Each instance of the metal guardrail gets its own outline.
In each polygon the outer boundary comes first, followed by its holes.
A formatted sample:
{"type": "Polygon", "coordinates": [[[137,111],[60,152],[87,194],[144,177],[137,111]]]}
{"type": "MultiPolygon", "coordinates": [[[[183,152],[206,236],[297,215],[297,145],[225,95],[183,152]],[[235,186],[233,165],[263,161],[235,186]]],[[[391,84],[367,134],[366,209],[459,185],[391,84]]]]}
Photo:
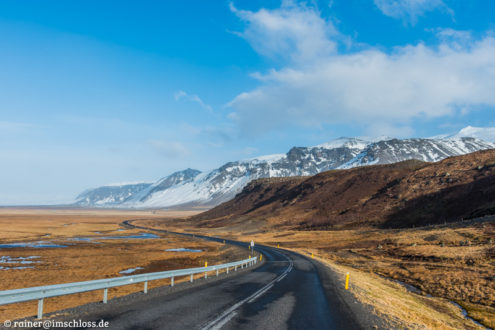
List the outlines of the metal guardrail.
{"type": "Polygon", "coordinates": [[[44,298],[54,297],[103,289],[103,303],[107,303],[108,293],[108,288],[116,287],[139,283],[144,283],[144,293],[148,292],[148,281],[171,278],[171,286],[174,286],[174,281],[175,277],[184,276],[190,276],[190,282],[193,282],[195,274],[204,273],[205,278],[207,278],[207,273],[215,271],[217,277],[220,270],[226,269],[226,274],[232,268],[236,271],[239,266],[242,268],[257,264],[257,255],[250,258],[235,262],[205,267],[201,267],[141,274],[114,278],[52,285],[35,287],[19,289],[0,291],[0,305],[4,305],[29,301],[38,300],[38,311],[37,316],[40,320],[43,315],[43,302],[44,298]]]}

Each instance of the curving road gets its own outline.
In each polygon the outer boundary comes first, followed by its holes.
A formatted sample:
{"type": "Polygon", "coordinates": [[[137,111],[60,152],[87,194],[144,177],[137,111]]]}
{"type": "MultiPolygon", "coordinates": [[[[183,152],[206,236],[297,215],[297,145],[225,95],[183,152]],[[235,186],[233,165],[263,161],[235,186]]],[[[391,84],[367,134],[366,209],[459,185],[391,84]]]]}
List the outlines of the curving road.
{"type": "MultiPolygon", "coordinates": [[[[350,294],[341,288],[342,284],[331,271],[313,259],[291,252],[264,246],[254,248],[263,255],[264,261],[260,266],[228,275],[222,274],[219,279],[198,280],[193,284],[178,284],[174,290],[155,289],[146,295],[138,293],[126,298],[110,300],[108,304],[90,304],[70,311],[70,316],[63,319],[80,318],[84,320],[97,320],[104,319],[109,321],[111,329],[299,329],[356,329],[371,328],[381,323],[369,310],[356,302],[350,294]]],[[[227,241],[228,243],[245,247],[246,243],[227,241]]],[[[199,237],[211,240],[220,240],[204,236],[199,237]]],[[[151,228],[137,227],[149,230],[151,228]]],[[[128,221],[126,225],[132,226],[128,221]]]]}

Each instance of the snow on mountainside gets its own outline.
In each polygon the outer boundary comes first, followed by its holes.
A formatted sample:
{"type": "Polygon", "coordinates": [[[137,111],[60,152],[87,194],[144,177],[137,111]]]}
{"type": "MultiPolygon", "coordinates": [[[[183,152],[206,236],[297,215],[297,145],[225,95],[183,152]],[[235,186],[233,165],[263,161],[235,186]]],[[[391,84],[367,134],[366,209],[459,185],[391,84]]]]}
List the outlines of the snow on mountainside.
{"type": "Polygon", "coordinates": [[[387,138],[370,141],[354,138],[342,138],[312,147],[294,147],[285,154],[271,155],[227,163],[217,169],[203,173],[190,169],[178,172],[164,178],[151,185],[138,187],[130,186],[122,186],[122,192],[108,190],[115,187],[103,187],[88,191],[80,195],[79,205],[133,208],[156,208],[183,205],[202,205],[213,206],[233,198],[251,180],[264,177],[309,176],[327,170],[379,164],[393,163],[409,159],[417,159],[430,162],[438,161],[447,157],[465,154],[485,149],[495,148],[495,144],[471,137],[455,137],[448,138],[426,139],[397,139],[387,138]]]}
{"type": "Polygon", "coordinates": [[[151,183],[133,183],[127,184],[112,184],[92,189],[86,190],[76,197],[77,203],[80,206],[92,206],[96,207],[101,206],[117,206],[135,194],[152,185],[151,183]]]}

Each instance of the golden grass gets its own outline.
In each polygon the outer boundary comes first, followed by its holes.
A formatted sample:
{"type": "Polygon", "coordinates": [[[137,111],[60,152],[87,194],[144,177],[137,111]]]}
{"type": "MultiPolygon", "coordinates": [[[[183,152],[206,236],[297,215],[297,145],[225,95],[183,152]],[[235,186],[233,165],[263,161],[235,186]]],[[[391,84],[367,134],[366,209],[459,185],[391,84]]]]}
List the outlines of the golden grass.
{"type": "MultiPolygon", "coordinates": [[[[1,263],[0,266],[33,266],[35,269],[20,269],[0,270],[1,279],[0,290],[4,290],[122,276],[119,272],[126,269],[140,267],[144,268],[132,274],[203,266],[205,261],[210,265],[236,260],[247,257],[247,252],[238,248],[213,242],[160,233],[160,239],[129,239],[107,240],[97,238],[107,236],[124,236],[145,232],[142,230],[121,228],[120,223],[126,219],[162,216],[166,213],[155,214],[151,212],[79,211],[68,210],[58,211],[41,210],[38,214],[35,210],[11,210],[0,209],[0,225],[3,229],[0,238],[0,244],[41,240],[66,245],[66,248],[8,248],[0,249],[0,256],[20,257],[39,256],[36,260],[40,263],[26,264],[1,263]],[[183,247],[203,250],[201,252],[167,252],[165,249],[183,247]],[[76,237],[93,237],[95,241],[86,242],[72,240],[76,237]]],[[[102,300],[102,292],[91,292],[46,299],[44,309],[46,313],[87,303],[102,300]]],[[[0,321],[35,315],[36,309],[36,302],[0,306],[0,321]]],[[[129,294],[144,289],[141,285],[120,287],[109,290],[109,298],[129,294]]],[[[169,284],[171,280],[166,280],[149,282],[149,288],[169,284]]],[[[171,215],[175,217],[180,213],[175,212],[171,215]]]]}
{"type": "Polygon", "coordinates": [[[437,298],[432,298],[410,293],[402,286],[398,284],[380,277],[374,274],[360,271],[353,268],[334,264],[325,259],[315,257],[340,274],[343,282],[345,273],[350,272],[350,292],[361,302],[372,306],[377,314],[388,319],[391,323],[391,328],[397,329],[483,329],[473,322],[464,318],[460,310],[445,299],[437,298]]]}

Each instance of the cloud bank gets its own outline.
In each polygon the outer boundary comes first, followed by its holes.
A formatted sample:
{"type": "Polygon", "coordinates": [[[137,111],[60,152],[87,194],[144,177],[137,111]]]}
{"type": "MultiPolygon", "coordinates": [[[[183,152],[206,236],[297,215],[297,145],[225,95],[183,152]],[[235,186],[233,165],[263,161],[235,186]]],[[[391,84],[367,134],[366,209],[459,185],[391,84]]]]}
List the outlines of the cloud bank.
{"type": "Polygon", "coordinates": [[[470,111],[474,107],[482,105],[495,106],[495,38],[488,35],[476,41],[452,30],[444,30],[439,32],[443,37],[436,46],[427,46],[422,43],[395,48],[389,52],[370,47],[349,53],[337,53],[336,42],[332,39],[338,32],[329,33],[328,23],[321,17],[316,9],[294,4],[274,10],[262,9],[258,12],[240,11],[234,8],[233,12],[246,22],[246,30],[240,34],[262,55],[284,53],[289,59],[281,69],[273,69],[266,73],[257,73],[252,76],[260,81],[259,87],[236,96],[229,104],[235,111],[228,117],[238,123],[243,134],[252,135],[292,125],[305,125],[311,127],[323,124],[367,124],[378,127],[407,127],[408,122],[416,118],[431,119],[470,111]],[[278,29],[280,25],[298,27],[284,35],[284,43],[279,43],[278,29]],[[301,31],[315,37],[313,41],[303,40],[301,31]],[[459,43],[459,36],[463,37],[459,43]]]}

